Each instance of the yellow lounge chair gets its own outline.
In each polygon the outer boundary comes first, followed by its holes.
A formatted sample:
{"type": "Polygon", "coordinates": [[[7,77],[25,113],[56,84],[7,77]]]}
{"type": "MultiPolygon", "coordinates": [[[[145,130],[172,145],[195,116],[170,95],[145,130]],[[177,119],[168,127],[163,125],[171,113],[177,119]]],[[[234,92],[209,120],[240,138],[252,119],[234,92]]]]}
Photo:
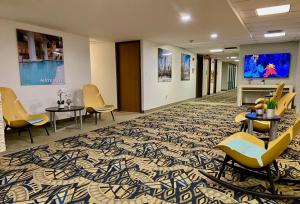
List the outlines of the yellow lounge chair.
{"type": "MultiPolygon", "coordinates": [[[[270,99],[271,101],[272,100],[279,101],[280,98],[282,94],[284,86],[285,86],[285,83],[282,82],[278,84],[275,92],[273,96],[270,99]]],[[[260,108],[264,108],[264,104],[265,104],[267,99],[268,101],[269,99],[262,98],[258,98],[255,102],[256,106],[255,107],[256,109],[260,108]]]]}
{"type": "MultiPolygon", "coordinates": [[[[278,103],[277,108],[275,111],[275,114],[278,115],[283,116],[288,107],[293,100],[296,95],[296,93],[287,93],[279,99],[278,103]]],[[[269,132],[270,130],[270,122],[268,121],[253,121],[253,130],[257,132],[264,133],[269,132]]],[[[235,122],[240,123],[242,123],[241,130],[242,131],[246,131],[248,123],[248,119],[245,118],[245,116],[247,113],[248,112],[244,112],[242,113],[241,113],[235,117],[235,122]]]]}
{"type": "Polygon", "coordinates": [[[268,176],[272,192],[275,192],[274,184],[271,173],[271,165],[275,165],[274,166],[278,174],[279,172],[278,166],[276,160],[287,148],[288,146],[300,129],[300,118],[298,118],[293,126],[291,127],[285,132],[282,135],[266,144],[263,140],[261,140],[254,136],[244,132],[238,132],[227,138],[215,147],[226,153],[226,155],[221,168],[217,177],[219,180],[221,176],[228,161],[232,160],[242,166],[252,170],[265,170],[268,176]]]}
{"type": "Polygon", "coordinates": [[[47,135],[49,135],[49,133],[45,125],[49,122],[49,117],[45,114],[33,114],[31,115],[27,113],[25,109],[21,103],[17,98],[17,97],[12,89],[5,87],[0,87],[0,90],[2,98],[3,114],[4,120],[6,124],[5,130],[6,132],[8,128],[17,129],[19,130],[19,136],[20,134],[22,129],[26,128],[28,130],[31,141],[32,144],[33,142],[32,135],[31,133],[30,126],[43,126],[46,131],[47,135]]]}
{"type": "Polygon", "coordinates": [[[100,118],[101,117],[101,113],[110,112],[114,121],[115,121],[114,117],[113,112],[115,109],[113,105],[106,105],[100,93],[98,87],[92,84],[85,84],[83,88],[83,95],[84,105],[86,110],[86,114],[85,115],[84,120],[86,119],[87,113],[94,114],[95,114],[95,122],[97,125],[97,114],[100,114],[100,118]]]}

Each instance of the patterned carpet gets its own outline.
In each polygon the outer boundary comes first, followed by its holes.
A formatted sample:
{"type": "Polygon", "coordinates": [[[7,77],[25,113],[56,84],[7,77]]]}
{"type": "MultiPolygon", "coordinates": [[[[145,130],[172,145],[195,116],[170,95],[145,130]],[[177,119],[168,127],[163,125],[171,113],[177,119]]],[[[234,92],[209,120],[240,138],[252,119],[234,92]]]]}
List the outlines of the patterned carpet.
{"type": "MultiPolygon", "coordinates": [[[[229,190],[213,182],[200,173],[199,169],[216,176],[221,164],[215,159],[223,159],[223,153],[213,148],[218,143],[224,138],[239,130],[238,125],[233,122],[235,115],[247,108],[238,108],[233,105],[207,104],[191,102],[175,106],[131,120],[81,135],[68,138],[45,145],[15,153],[0,158],[0,203],[7,203],[157,203],[295,203],[299,201],[279,201],[259,198],[229,190]]],[[[300,175],[300,137],[297,137],[281,157],[279,163],[281,174],[288,178],[299,179],[300,175]]],[[[224,180],[246,188],[263,192],[267,192],[268,182],[257,178],[228,168],[224,180]]],[[[291,109],[285,116],[278,128],[280,133],[293,123],[295,115],[291,109]]],[[[280,192],[287,194],[293,192],[300,193],[300,186],[281,183],[276,185],[280,192]]]]}
{"type": "Polygon", "coordinates": [[[232,104],[236,104],[237,100],[237,89],[233,89],[228,91],[223,91],[217,94],[210,95],[206,95],[201,98],[197,98],[196,101],[207,102],[223,103],[228,104],[228,103],[232,104]]]}

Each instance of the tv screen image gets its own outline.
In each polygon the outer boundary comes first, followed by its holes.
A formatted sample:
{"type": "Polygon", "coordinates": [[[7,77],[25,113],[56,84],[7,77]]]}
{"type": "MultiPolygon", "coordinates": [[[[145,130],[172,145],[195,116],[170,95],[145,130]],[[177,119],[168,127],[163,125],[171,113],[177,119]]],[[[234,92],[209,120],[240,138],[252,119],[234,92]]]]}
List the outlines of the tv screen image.
{"type": "Polygon", "coordinates": [[[284,78],[289,76],[290,62],[290,53],[276,53],[272,54],[263,54],[245,55],[244,68],[244,77],[247,78],[284,78]]]}

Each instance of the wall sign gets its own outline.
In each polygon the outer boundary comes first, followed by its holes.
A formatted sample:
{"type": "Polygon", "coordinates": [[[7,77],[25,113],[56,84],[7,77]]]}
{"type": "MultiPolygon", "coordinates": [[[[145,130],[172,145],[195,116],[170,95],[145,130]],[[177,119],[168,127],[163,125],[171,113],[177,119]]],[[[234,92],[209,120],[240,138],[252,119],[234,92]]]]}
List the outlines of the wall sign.
{"type": "Polygon", "coordinates": [[[21,86],[32,85],[60,85],[65,84],[64,59],[63,48],[63,41],[61,37],[39,33],[30,31],[22,30],[17,29],[17,34],[18,56],[21,86]]]}

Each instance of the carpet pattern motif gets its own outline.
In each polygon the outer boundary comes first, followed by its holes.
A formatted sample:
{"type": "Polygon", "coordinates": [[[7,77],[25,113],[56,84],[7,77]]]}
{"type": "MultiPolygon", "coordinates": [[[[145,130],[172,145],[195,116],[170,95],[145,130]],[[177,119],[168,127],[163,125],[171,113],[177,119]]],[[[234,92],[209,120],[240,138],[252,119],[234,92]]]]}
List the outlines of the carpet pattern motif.
{"type": "MultiPolygon", "coordinates": [[[[198,104],[194,102],[174,106],[155,113],[146,115],[139,118],[96,130],[89,133],[68,138],[45,145],[11,154],[0,158],[0,203],[7,203],[138,203],[240,203],[244,202],[259,203],[286,203],[286,201],[273,200],[255,197],[230,190],[218,185],[199,173],[199,168],[215,176],[221,165],[216,159],[223,159],[223,152],[212,148],[225,137],[239,131],[239,126],[233,122],[236,114],[247,109],[233,106],[224,106],[217,104],[198,104]]],[[[278,161],[282,175],[288,178],[299,179],[300,175],[300,138],[297,137],[278,161]]],[[[235,184],[249,189],[266,192],[269,183],[249,175],[243,174],[228,168],[225,175],[225,179],[235,184]]],[[[293,111],[288,111],[278,128],[279,134],[295,121],[295,115],[293,111]]],[[[300,185],[278,184],[279,193],[300,192],[300,185]]]]}
{"type": "Polygon", "coordinates": [[[228,103],[232,104],[236,104],[237,100],[237,89],[233,89],[228,91],[223,91],[219,93],[210,95],[206,95],[200,98],[197,98],[196,101],[208,102],[221,103],[228,104],[228,103]]]}

